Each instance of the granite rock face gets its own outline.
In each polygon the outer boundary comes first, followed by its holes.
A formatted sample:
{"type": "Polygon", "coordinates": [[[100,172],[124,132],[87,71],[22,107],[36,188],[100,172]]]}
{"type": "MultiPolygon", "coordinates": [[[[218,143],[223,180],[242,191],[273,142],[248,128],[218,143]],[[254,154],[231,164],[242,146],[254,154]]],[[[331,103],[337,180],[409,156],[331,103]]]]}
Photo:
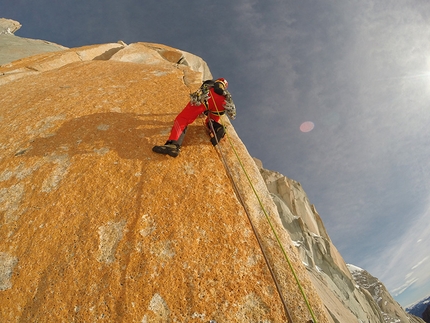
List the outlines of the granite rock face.
{"type": "MultiPolygon", "coordinates": [[[[308,322],[311,318],[305,301],[235,155],[225,140],[220,144],[231,175],[226,172],[222,159],[210,142],[200,119],[190,126],[180,156],[175,159],[151,152],[152,145],[164,143],[175,116],[188,103],[189,93],[197,89],[202,80],[212,77],[205,62],[194,55],[162,45],[145,43],[129,44],[119,43],[80,47],[20,59],[0,67],[0,228],[0,322],[209,322],[287,322],[287,315],[246,213],[255,226],[293,322],[308,322]],[[230,175],[236,185],[234,190],[230,175]]],[[[287,231],[283,227],[275,205],[254,162],[228,120],[224,119],[231,140],[265,206],[315,315],[319,323],[331,322],[318,293],[287,231]]]]}
{"type": "Polygon", "coordinates": [[[41,40],[23,38],[15,36],[14,33],[21,28],[21,24],[18,22],[10,19],[0,18],[0,65],[6,64],[18,59],[41,53],[58,51],[66,49],[66,47],[50,42],[41,40]]]}
{"type": "Polygon", "coordinates": [[[22,25],[18,22],[10,19],[0,18],[0,35],[6,34],[9,35],[13,34],[18,30],[20,29],[22,25]]]}
{"type": "Polygon", "coordinates": [[[260,160],[255,160],[277,207],[280,218],[284,227],[289,233],[310,276],[330,316],[330,321],[336,323],[350,322],[373,323],[396,323],[423,322],[420,318],[407,314],[391,296],[380,281],[355,266],[346,265],[342,257],[333,244],[315,207],[310,203],[304,190],[298,182],[290,179],[277,172],[264,169],[260,160]]]}

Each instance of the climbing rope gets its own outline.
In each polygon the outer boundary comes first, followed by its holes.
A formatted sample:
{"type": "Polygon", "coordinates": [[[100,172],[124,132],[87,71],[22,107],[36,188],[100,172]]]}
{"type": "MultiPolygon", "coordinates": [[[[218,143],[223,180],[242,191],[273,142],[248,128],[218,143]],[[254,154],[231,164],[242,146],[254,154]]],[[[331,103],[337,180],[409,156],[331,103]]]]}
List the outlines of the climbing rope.
{"type": "MultiPolygon", "coordinates": [[[[281,241],[259,196],[251,180],[249,175],[244,166],[237,151],[234,146],[230,137],[227,131],[225,131],[229,143],[252,189],[254,194],[256,197],[268,223],[272,231],[290,269],[301,293],[314,323],[318,323],[314,313],[305,293],[296,273],[281,241]]],[[[293,323],[285,301],[282,294],[278,283],[276,279],[265,252],[260,239],[245,205],[242,197],[231,174],[230,169],[227,164],[223,153],[217,138],[211,121],[210,120],[211,129],[216,138],[217,146],[218,146],[222,161],[226,169],[228,175],[233,184],[233,186],[244,208],[252,228],[259,244],[267,265],[274,281],[287,315],[291,323],[293,323]]],[[[218,114],[220,112],[212,95],[211,97],[218,114]]],[[[224,124],[221,120],[221,125],[226,129],[224,124]]]]}
{"type": "MultiPolygon", "coordinates": [[[[233,185],[233,188],[241,203],[244,209],[248,219],[261,251],[264,259],[268,268],[277,290],[284,308],[285,312],[290,323],[294,323],[293,321],[285,300],[282,294],[280,286],[272,269],[260,238],[256,229],[252,221],[248,210],[245,206],[245,203],[239,190],[233,178],[229,167],[225,159],[221,148],[218,144],[219,144],[218,138],[215,135],[215,139],[219,150],[222,162],[226,170],[228,176],[233,185]]],[[[211,131],[215,134],[215,132],[212,122],[212,120],[209,120],[209,124],[211,128],[211,131]]]]}

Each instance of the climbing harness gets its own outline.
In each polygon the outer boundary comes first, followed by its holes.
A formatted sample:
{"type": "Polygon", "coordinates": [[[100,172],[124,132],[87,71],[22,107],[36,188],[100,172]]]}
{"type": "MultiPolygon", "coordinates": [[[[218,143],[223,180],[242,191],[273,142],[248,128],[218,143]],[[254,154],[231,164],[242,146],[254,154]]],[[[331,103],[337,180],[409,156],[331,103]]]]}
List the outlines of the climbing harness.
{"type": "MultiPolygon", "coordinates": [[[[238,154],[229,136],[227,130],[226,132],[227,138],[231,147],[234,152],[237,159],[258,201],[260,206],[281,250],[302,295],[312,318],[313,319],[309,322],[318,323],[314,313],[299,280],[290,260],[275,229],[265,208],[238,154]]],[[[285,300],[283,296],[278,282],[269,261],[257,231],[251,219],[249,212],[245,206],[245,203],[233,178],[229,167],[226,161],[217,137],[215,136],[217,141],[218,151],[221,157],[221,160],[232,183],[234,190],[238,197],[247,215],[248,219],[258,243],[277,290],[284,308],[286,314],[290,322],[293,323],[292,319],[285,300]]],[[[211,121],[209,118],[209,125],[211,126],[211,130],[215,135],[215,132],[211,121]]],[[[217,111],[219,111],[214,99],[212,99],[217,111]]],[[[221,123],[225,130],[225,125],[221,122],[221,123]]]]}
{"type": "Polygon", "coordinates": [[[206,108],[205,114],[207,115],[211,114],[219,116],[224,115],[226,112],[232,120],[236,118],[236,109],[231,95],[229,91],[224,88],[223,93],[225,100],[224,110],[219,111],[217,106],[215,102],[216,111],[210,110],[208,103],[209,98],[214,98],[210,94],[210,88],[214,87],[210,81],[207,81],[202,84],[200,88],[194,92],[190,94],[190,101],[191,105],[199,106],[203,103],[206,108]]]}

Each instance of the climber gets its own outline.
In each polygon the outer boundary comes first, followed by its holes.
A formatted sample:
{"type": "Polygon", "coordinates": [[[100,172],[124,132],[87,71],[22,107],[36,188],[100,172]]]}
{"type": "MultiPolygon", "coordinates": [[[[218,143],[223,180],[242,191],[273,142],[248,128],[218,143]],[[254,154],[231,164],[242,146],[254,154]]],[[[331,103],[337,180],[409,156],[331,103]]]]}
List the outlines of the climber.
{"type": "Polygon", "coordinates": [[[215,147],[225,134],[225,130],[223,125],[219,123],[221,115],[226,113],[233,120],[236,115],[236,109],[230,94],[227,90],[228,86],[228,82],[224,78],[220,78],[214,81],[210,80],[204,81],[200,88],[195,92],[190,95],[190,101],[182,111],[176,117],[169,137],[166,143],[161,146],[154,146],[152,150],[157,153],[169,155],[173,157],[177,157],[179,153],[188,125],[192,123],[200,115],[206,115],[205,125],[209,129],[211,136],[211,142],[215,147]]]}

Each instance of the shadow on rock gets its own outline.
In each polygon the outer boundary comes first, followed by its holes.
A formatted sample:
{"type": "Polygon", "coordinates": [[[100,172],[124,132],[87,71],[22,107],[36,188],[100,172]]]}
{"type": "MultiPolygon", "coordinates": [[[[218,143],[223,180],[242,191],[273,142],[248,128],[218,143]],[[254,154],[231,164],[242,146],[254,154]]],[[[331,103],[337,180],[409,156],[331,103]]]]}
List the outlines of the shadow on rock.
{"type": "Polygon", "coordinates": [[[31,142],[29,148],[20,154],[27,156],[46,156],[52,154],[67,154],[70,156],[93,153],[103,154],[111,150],[115,150],[121,158],[130,159],[142,159],[151,152],[152,144],[150,138],[165,133],[167,135],[170,128],[171,122],[167,122],[154,120],[158,116],[166,116],[164,115],[141,115],[130,113],[120,113],[110,112],[108,113],[97,113],[73,119],[65,122],[53,133],[44,137],[40,137],[31,142]]]}

